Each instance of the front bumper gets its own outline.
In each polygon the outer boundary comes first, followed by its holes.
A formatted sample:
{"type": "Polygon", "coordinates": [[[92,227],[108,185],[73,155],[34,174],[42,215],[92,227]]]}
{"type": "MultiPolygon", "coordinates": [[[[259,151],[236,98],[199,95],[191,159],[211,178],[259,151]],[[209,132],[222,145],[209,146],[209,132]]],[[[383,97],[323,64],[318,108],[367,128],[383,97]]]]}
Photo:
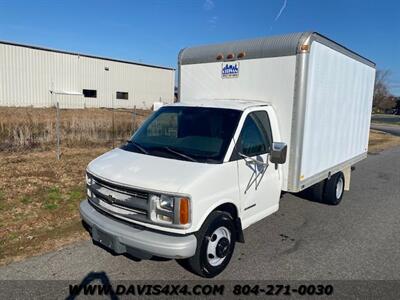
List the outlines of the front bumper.
{"type": "Polygon", "coordinates": [[[101,244],[107,248],[118,254],[127,253],[142,258],[148,258],[155,256],[177,259],[192,257],[195,253],[197,244],[197,240],[194,235],[176,236],[154,232],[144,229],[139,229],[117,221],[100,213],[89,204],[88,200],[83,200],[80,205],[80,212],[82,219],[90,228],[93,240],[101,244]]]}

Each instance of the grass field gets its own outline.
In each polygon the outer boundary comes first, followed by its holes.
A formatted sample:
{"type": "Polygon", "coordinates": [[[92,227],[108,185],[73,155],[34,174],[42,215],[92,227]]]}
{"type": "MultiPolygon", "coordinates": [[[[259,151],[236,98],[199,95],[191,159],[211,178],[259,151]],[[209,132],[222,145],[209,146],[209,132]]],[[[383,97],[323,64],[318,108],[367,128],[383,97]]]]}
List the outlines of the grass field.
{"type": "MultiPolygon", "coordinates": [[[[114,113],[108,109],[78,109],[60,110],[61,138],[63,146],[88,146],[109,145],[112,141],[114,136],[115,141],[120,141],[130,136],[133,131],[143,120],[151,112],[142,110],[137,110],[135,119],[131,111],[121,110],[115,110],[114,113]],[[113,114],[114,116],[114,128],[113,125],[113,114]]],[[[22,150],[31,149],[48,150],[54,147],[56,139],[56,112],[55,108],[0,108],[0,151],[11,150],[22,150]]]]}
{"type": "MultiPolygon", "coordinates": [[[[0,265],[13,260],[59,247],[64,244],[84,237],[79,218],[78,205],[85,195],[84,177],[86,165],[93,159],[112,148],[113,134],[112,120],[113,112],[106,109],[60,110],[62,160],[57,161],[55,151],[56,132],[55,127],[56,109],[10,108],[0,108],[0,265]]],[[[115,145],[118,145],[130,137],[134,129],[141,124],[150,112],[138,110],[134,119],[131,111],[114,111],[115,145]]]]}
{"type": "MultiPolygon", "coordinates": [[[[106,135],[105,141],[96,126],[100,124],[109,124],[104,121],[109,115],[109,111],[92,111],[83,112],[62,111],[64,124],[72,123],[72,119],[77,118],[74,122],[78,123],[77,114],[91,114],[85,117],[93,120],[87,122],[85,126],[76,124],[70,128],[83,128],[84,133],[76,131],[80,138],[75,137],[70,133],[69,144],[63,144],[63,156],[59,162],[55,158],[54,143],[43,135],[43,143],[32,147],[16,144],[11,147],[5,147],[7,151],[0,151],[0,265],[4,264],[30,256],[56,249],[71,242],[89,238],[81,226],[78,208],[79,203],[85,196],[85,186],[84,179],[86,165],[94,158],[111,149],[106,135]],[[90,143],[83,141],[91,131],[97,132],[99,136],[89,137],[90,143]]],[[[400,145],[400,138],[377,131],[371,131],[370,140],[370,153],[376,153],[386,148],[400,145]]],[[[2,132],[13,132],[7,124],[31,124],[23,121],[23,114],[16,116],[9,116],[9,123],[1,118],[2,132]]],[[[33,124],[48,124],[53,119],[44,113],[41,118],[36,115],[33,124]]],[[[123,140],[131,135],[131,131],[125,128],[116,134],[123,140]]],[[[121,127],[130,122],[129,112],[125,120],[118,120],[121,127]]],[[[0,111],[0,116],[5,113],[0,111]]],[[[143,121],[143,116],[138,123],[143,121]]]]}

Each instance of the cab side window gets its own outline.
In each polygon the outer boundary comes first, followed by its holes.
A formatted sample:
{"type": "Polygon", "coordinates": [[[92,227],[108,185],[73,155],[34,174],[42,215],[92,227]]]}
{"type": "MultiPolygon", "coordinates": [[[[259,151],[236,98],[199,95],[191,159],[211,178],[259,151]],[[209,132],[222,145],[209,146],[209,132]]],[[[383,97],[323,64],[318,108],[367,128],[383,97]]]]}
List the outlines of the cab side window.
{"type": "Polygon", "coordinates": [[[233,154],[231,160],[236,160],[241,159],[239,153],[243,154],[247,156],[251,157],[264,154],[269,153],[272,143],[272,134],[269,121],[268,116],[266,111],[258,111],[250,113],[247,117],[245,121],[238,141],[237,142],[234,153],[233,154]]]}

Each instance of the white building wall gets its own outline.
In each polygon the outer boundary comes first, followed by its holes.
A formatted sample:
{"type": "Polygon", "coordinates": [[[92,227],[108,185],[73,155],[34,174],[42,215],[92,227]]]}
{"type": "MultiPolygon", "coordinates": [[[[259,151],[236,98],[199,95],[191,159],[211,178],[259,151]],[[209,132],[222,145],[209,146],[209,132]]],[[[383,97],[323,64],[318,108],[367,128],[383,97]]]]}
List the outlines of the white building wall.
{"type": "Polygon", "coordinates": [[[150,108],[154,102],[161,101],[170,104],[174,99],[174,90],[175,70],[159,68],[115,61],[31,48],[0,43],[0,106],[18,106],[49,107],[54,105],[57,99],[63,108],[106,107],[133,108],[136,104],[136,108],[150,108]],[[83,88],[97,90],[97,98],[86,98],[80,95],[62,95],[52,96],[49,91],[53,86],[56,91],[76,93],[82,93],[83,88]],[[129,93],[129,100],[116,100],[116,91],[129,93]],[[109,71],[105,71],[105,67],[109,67],[109,71]]]}

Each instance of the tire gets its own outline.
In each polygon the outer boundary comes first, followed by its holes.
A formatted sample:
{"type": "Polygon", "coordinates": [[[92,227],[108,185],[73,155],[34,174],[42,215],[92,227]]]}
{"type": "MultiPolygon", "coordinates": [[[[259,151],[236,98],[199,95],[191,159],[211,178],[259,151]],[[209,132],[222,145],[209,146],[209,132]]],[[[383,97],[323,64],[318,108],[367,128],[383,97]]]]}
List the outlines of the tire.
{"type": "Polygon", "coordinates": [[[228,212],[214,211],[208,217],[201,228],[196,234],[197,240],[197,247],[195,255],[192,257],[184,260],[178,261],[181,265],[189,271],[203,277],[210,278],[215,277],[223,271],[229,263],[234,251],[236,239],[236,233],[234,221],[228,212]]]}
{"type": "Polygon", "coordinates": [[[341,202],[344,192],[345,181],[344,176],[342,172],[337,172],[339,173],[334,174],[331,178],[326,180],[324,188],[323,196],[323,200],[326,204],[333,205],[337,205],[341,202]]]}

